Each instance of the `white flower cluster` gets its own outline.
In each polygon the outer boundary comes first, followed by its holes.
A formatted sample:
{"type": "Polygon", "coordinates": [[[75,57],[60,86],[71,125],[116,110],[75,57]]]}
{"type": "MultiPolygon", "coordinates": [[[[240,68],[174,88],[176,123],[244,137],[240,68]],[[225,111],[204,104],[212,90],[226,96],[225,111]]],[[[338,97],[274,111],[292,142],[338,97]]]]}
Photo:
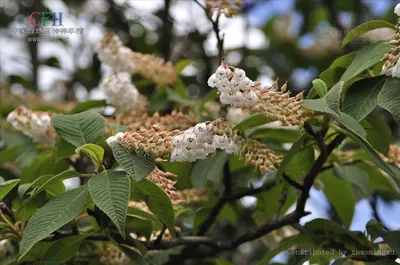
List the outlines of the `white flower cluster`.
{"type": "Polygon", "coordinates": [[[134,107],[137,102],[139,93],[136,87],[132,84],[131,79],[131,75],[126,72],[121,72],[119,73],[113,74],[105,78],[100,85],[100,89],[105,95],[109,103],[114,106],[121,111],[128,111],[134,108],[134,107]]]}
{"type": "Polygon", "coordinates": [[[199,159],[205,159],[207,155],[215,152],[217,148],[221,149],[230,154],[238,152],[238,147],[233,140],[229,138],[226,134],[220,135],[213,135],[213,126],[211,123],[207,125],[206,123],[200,123],[193,127],[187,129],[183,134],[173,137],[172,141],[174,146],[174,149],[171,155],[171,161],[186,161],[193,162],[199,159]]]}
{"type": "Polygon", "coordinates": [[[390,67],[386,67],[386,65],[383,66],[382,70],[382,74],[384,74],[388,76],[391,76],[396,78],[400,78],[400,55],[399,58],[397,62],[394,66],[390,67]]]}
{"type": "Polygon", "coordinates": [[[36,141],[36,142],[47,145],[54,146],[56,141],[56,134],[51,124],[51,117],[44,112],[40,112],[36,113],[22,106],[19,107],[8,115],[7,120],[14,128],[22,132],[36,141]]]}
{"type": "Polygon", "coordinates": [[[398,16],[400,17],[400,3],[398,4],[397,4],[394,10],[394,13],[398,16]]]}
{"type": "Polygon", "coordinates": [[[208,85],[211,87],[217,87],[220,93],[220,101],[224,104],[230,104],[234,107],[239,108],[247,105],[251,106],[257,103],[259,99],[255,91],[259,84],[249,79],[246,75],[245,71],[236,67],[233,73],[230,69],[221,65],[216,71],[208,80],[208,85]]]}
{"type": "Polygon", "coordinates": [[[135,70],[135,64],[132,57],[133,55],[133,51],[127,47],[123,45],[119,37],[116,35],[108,33],[101,43],[96,47],[96,51],[97,51],[99,59],[104,63],[110,66],[116,72],[124,72],[133,73],[135,70]]]}

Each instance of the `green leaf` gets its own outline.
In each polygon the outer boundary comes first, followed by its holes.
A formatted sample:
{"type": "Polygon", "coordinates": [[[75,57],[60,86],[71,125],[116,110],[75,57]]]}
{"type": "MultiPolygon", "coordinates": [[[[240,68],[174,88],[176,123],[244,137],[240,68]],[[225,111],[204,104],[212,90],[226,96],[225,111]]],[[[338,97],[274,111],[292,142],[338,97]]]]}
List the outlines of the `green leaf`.
{"type": "Polygon", "coordinates": [[[334,176],[332,170],[327,170],[321,174],[320,178],[324,185],[323,191],[330,202],[333,206],[335,210],[346,227],[349,228],[354,215],[356,202],[354,192],[349,183],[334,176]]]}
{"type": "Polygon", "coordinates": [[[364,79],[354,83],[348,90],[345,95],[344,100],[343,107],[343,111],[358,121],[362,120],[366,117],[377,107],[378,103],[378,95],[382,88],[385,80],[385,78],[381,77],[374,78],[364,79]]]}
{"type": "Polygon", "coordinates": [[[152,220],[141,218],[131,215],[128,214],[126,220],[125,227],[127,231],[141,234],[147,238],[149,241],[152,233],[153,225],[152,220]]]}
{"type": "Polygon", "coordinates": [[[50,261],[55,262],[65,262],[76,256],[77,253],[83,241],[88,235],[72,235],[74,236],[69,236],[65,238],[60,239],[55,242],[53,242],[49,249],[46,252],[41,259],[50,261]]]}
{"type": "Polygon", "coordinates": [[[224,165],[230,156],[224,152],[218,152],[213,154],[202,160],[197,161],[193,168],[191,175],[191,178],[193,186],[198,189],[204,188],[208,179],[213,181],[215,183],[219,183],[222,175],[224,165]]]}
{"type": "Polygon", "coordinates": [[[198,101],[182,97],[179,93],[169,88],[167,88],[167,97],[169,101],[172,101],[184,106],[195,106],[198,102],[198,101]]]}
{"type": "Polygon", "coordinates": [[[89,191],[94,203],[111,219],[116,226],[122,236],[125,237],[125,222],[130,192],[130,180],[126,173],[122,171],[111,171],[105,170],[95,176],[90,178],[88,184],[89,191]]]}
{"type": "Polygon", "coordinates": [[[397,124],[400,124],[400,95],[399,91],[400,85],[400,79],[398,78],[387,78],[382,90],[379,94],[378,97],[378,105],[387,110],[391,113],[397,124]]]}
{"type": "Polygon", "coordinates": [[[286,154],[283,158],[283,160],[279,167],[279,168],[276,174],[276,178],[277,180],[281,178],[286,168],[289,164],[298,151],[299,150],[304,146],[305,142],[308,138],[309,137],[308,134],[305,133],[304,132],[292,146],[291,148],[286,154]]]}
{"type": "Polygon", "coordinates": [[[382,236],[385,241],[392,249],[395,253],[396,255],[400,256],[400,230],[395,230],[397,231],[382,232],[381,236],[382,236]]]}
{"type": "Polygon", "coordinates": [[[364,148],[364,149],[368,154],[371,158],[374,163],[383,170],[391,176],[394,177],[397,183],[400,183],[400,179],[394,171],[385,163],[381,157],[368,142],[365,138],[365,137],[359,135],[353,131],[345,130],[337,127],[335,128],[347,135],[351,138],[357,143],[364,148]]]}
{"type": "Polygon", "coordinates": [[[57,144],[56,149],[55,156],[56,162],[57,162],[65,158],[67,158],[75,154],[75,146],[74,146],[62,138],[61,137],[57,144]]]}
{"type": "Polygon", "coordinates": [[[117,124],[107,123],[108,127],[113,131],[116,133],[121,132],[126,132],[128,129],[128,125],[123,125],[117,124]]]}
{"type": "Polygon", "coordinates": [[[345,83],[341,81],[331,88],[324,98],[325,98],[326,101],[329,108],[340,117],[341,117],[340,107],[341,99],[341,92],[344,84],[345,83]]]}
{"type": "Polygon", "coordinates": [[[57,115],[51,118],[51,122],[55,129],[58,134],[67,141],[77,147],[81,146],[88,143],[92,143],[102,134],[104,130],[105,122],[104,118],[99,114],[92,112],[87,111],[76,114],[70,115],[57,115]]]}
{"type": "Polygon", "coordinates": [[[396,189],[394,188],[396,184],[397,183],[393,183],[392,179],[386,176],[379,170],[373,166],[370,165],[366,163],[357,163],[356,166],[361,169],[368,174],[369,178],[369,183],[368,185],[371,189],[385,191],[393,193],[397,193],[396,189]]]}
{"type": "Polygon", "coordinates": [[[54,184],[63,180],[75,177],[79,177],[80,173],[74,171],[68,170],[54,176],[52,175],[44,175],[38,178],[33,182],[26,188],[21,197],[23,196],[30,187],[36,187],[37,189],[23,202],[18,210],[19,211],[22,207],[22,206],[26,204],[34,198],[42,191],[46,188],[54,184]]]}
{"type": "Polygon", "coordinates": [[[378,151],[386,156],[387,156],[389,151],[389,147],[392,141],[392,135],[391,130],[387,123],[383,119],[376,111],[370,115],[361,123],[367,134],[366,140],[378,151]]]}
{"type": "Polygon", "coordinates": [[[328,90],[326,83],[322,80],[320,79],[316,79],[312,81],[313,86],[315,89],[320,98],[322,98],[327,94],[328,90]]]}
{"type": "Polygon", "coordinates": [[[129,248],[121,245],[119,245],[120,250],[128,257],[129,257],[131,261],[133,261],[135,265],[148,265],[148,264],[142,256],[138,253],[132,249],[129,248]]]}
{"type": "Polygon", "coordinates": [[[114,156],[116,160],[120,165],[128,174],[135,182],[139,182],[147,177],[155,168],[155,160],[153,156],[142,153],[131,152],[117,143],[113,141],[110,145],[112,149],[114,156]]]}
{"type": "Polygon", "coordinates": [[[353,40],[357,39],[369,31],[380,28],[389,28],[394,30],[395,29],[394,25],[384,21],[374,20],[376,21],[369,21],[358,26],[349,32],[343,40],[342,47],[346,46],[347,44],[353,40]]]}
{"type": "Polygon", "coordinates": [[[104,150],[101,146],[94,144],[86,144],[84,145],[79,147],[75,149],[75,152],[78,154],[82,152],[88,155],[92,160],[96,167],[97,168],[99,168],[103,161],[104,154],[104,150]]]}
{"type": "Polygon", "coordinates": [[[372,44],[364,47],[359,51],[354,59],[341,78],[341,81],[347,82],[348,81],[359,74],[378,63],[391,48],[392,46],[383,42],[377,42],[379,43],[372,44]]]}
{"type": "Polygon", "coordinates": [[[357,51],[355,51],[339,57],[335,59],[335,61],[331,64],[329,68],[347,68],[351,63],[355,57],[357,53],[357,51]]]}
{"type": "Polygon", "coordinates": [[[154,183],[145,179],[135,184],[138,189],[145,195],[147,196],[146,203],[149,208],[159,220],[165,224],[170,232],[174,234],[174,213],[172,205],[170,199],[166,193],[154,183]]]}
{"type": "Polygon", "coordinates": [[[14,145],[10,147],[9,147],[4,150],[0,152],[0,165],[1,165],[5,162],[14,160],[17,156],[19,148],[20,150],[21,145],[19,143],[18,145],[14,145]]]}
{"type": "Polygon", "coordinates": [[[351,183],[360,188],[364,195],[367,196],[369,195],[369,177],[367,173],[361,169],[357,167],[353,166],[345,166],[341,167],[337,165],[335,165],[334,170],[335,175],[344,180],[351,183]]]}
{"type": "Polygon", "coordinates": [[[17,184],[21,181],[18,179],[11,179],[13,180],[3,181],[5,182],[0,182],[0,200],[2,200],[17,184]]]}
{"type": "Polygon", "coordinates": [[[284,251],[290,248],[295,245],[304,245],[302,244],[309,245],[314,245],[309,235],[305,234],[301,234],[299,235],[294,236],[284,239],[280,244],[280,245],[273,249],[269,251],[268,252],[259,263],[259,265],[265,265],[269,264],[270,260],[283,251],[284,251]]]}
{"type": "Polygon", "coordinates": [[[293,157],[286,167],[285,171],[288,176],[292,179],[295,180],[299,180],[303,176],[308,173],[312,166],[314,162],[314,149],[311,147],[305,147],[296,151],[295,155],[293,157]]]}
{"type": "Polygon", "coordinates": [[[271,120],[261,113],[255,113],[249,116],[234,127],[233,130],[237,129],[240,130],[245,130],[253,128],[271,122],[271,120]]]}
{"type": "Polygon", "coordinates": [[[294,142],[300,137],[301,133],[299,130],[296,130],[284,128],[277,128],[273,127],[275,128],[262,128],[254,130],[249,136],[249,137],[257,139],[262,139],[268,141],[282,143],[294,142]]]}
{"type": "Polygon", "coordinates": [[[36,243],[46,237],[59,228],[72,220],[81,212],[88,194],[87,186],[82,186],[62,194],[54,198],[47,203],[34,214],[29,221],[20,244],[20,255],[19,260],[21,260],[34,245],[36,243]]]}
{"type": "Polygon", "coordinates": [[[73,114],[83,112],[90,109],[95,108],[103,107],[107,106],[107,104],[105,100],[89,100],[87,101],[78,103],[71,111],[70,113],[73,114]]]}
{"type": "Polygon", "coordinates": [[[188,66],[192,63],[192,60],[187,59],[183,59],[181,60],[180,60],[176,63],[175,67],[175,71],[178,75],[179,74],[188,66]]]}

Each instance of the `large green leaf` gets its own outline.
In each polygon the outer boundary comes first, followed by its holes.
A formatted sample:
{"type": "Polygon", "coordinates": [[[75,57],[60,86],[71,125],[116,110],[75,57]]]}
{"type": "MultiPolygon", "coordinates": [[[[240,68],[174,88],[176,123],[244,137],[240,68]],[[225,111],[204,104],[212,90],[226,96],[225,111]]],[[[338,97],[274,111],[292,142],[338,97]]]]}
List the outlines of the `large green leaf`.
{"type": "Polygon", "coordinates": [[[327,170],[321,174],[320,178],[324,185],[323,191],[344,224],[349,229],[355,210],[355,204],[356,202],[354,192],[349,183],[334,176],[332,170],[327,170]]]}
{"type": "Polygon", "coordinates": [[[81,146],[88,143],[93,143],[96,139],[99,136],[103,133],[105,124],[105,119],[99,114],[92,112],[88,111],[76,114],[68,115],[57,115],[51,118],[51,122],[55,129],[58,134],[67,141],[77,147],[81,146]]]}
{"type": "Polygon", "coordinates": [[[96,108],[108,106],[105,100],[89,100],[87,101],[78,103],[71,111],[71,113],[79,113],[87,110],[92,108],[96,108]]]}
{"type": "Polygon", "coordinates": [[[67,158],[75,154],[75,146],[68,142],[62,138],[61,137],[56,146],[55,158],[57,162],[65,158],[67,158]]]}
{"type": "Polygon", "coordinates": [[[335,175],[344,180],[351,183],[356,186],[359,187],[365,196],[369,195],[369,175],[363,170],[357,167],[353,166],[346,166],[340,167],[342,166],[335,165],[334,169],[335,175]]]}
{"type": "Polygon", "coordinates": [[[11,179],[13,180],[3,181],[5,182],[0,182],[0,200],[4,198],[20,181],[19,179],[11,179]]]}
{"type": "Polygon", "coordinates": [[[342,47],[346,46],[349,42],[358,38],[369,31],[380,28],[386,28],[395,29],[394,25],[384,21],[375,20],[373,21],[369,21],[358,26],[351,30],[346,36],[343,40],[342,47]]]}
{"type": "Polygon", "coordinates": [[[397,231],[382,232],[381,236],[382,236],[385,241],[392,249],[396,254],[396,255],[400,256],[400,230],[395,230],[397,231]]]}
{"type": "Polygon", "coordinates": [[[347,68],[351,63],[355,57],[357,53],[357,51],[353,52],[352,52],[339,57],[335,59],[333,63],[331,64],[329,68],[347,68]]]}
{"type": "Polygon", "coordinates": [[[297,180],[301,179],[301,177],[305,176],[306,173],[308,173],[312,166],[314,162],[314,150],[312,147],[308,146],[309,147],[304,147],[296,151],[295,155],[294,156],[291,160],[286,167],[285,171],[288,176],[293,180],[297,180]]]}
{"type": "Polygon", "coordinates": [[[20,255],[19,260],[23,258],[34,245],[36,243],[44,238],[62,226],[74,219],[81,211],[85,203],[88,192],[86,185],[85,185],[62,194],[54,198],[47,203],[34,214],[29,221],[20,244],[20,255]]]}
{"type": "Polygon", "coordinates": [[[389,111],[393,116],[393,117],[398,124],[400,124],[400,95],[399,91],[400,87],[400,79],[398,78],[387,78],[382,90],[379,94],[378,97],[378,104],[383,108],[389,111]]]}
{"type": "Polygon", "coordinates": [[[193,186],[198,189],[204,188],[208,179],[216,183],[220,183],[223,171],[224,164],[226,163],[229,157],[228,153],[222,152],[218,152],[208,156],[206,159],[197,161],[193,168],[191,175],[191,178],[193,186]]]}
{"type": "Polygon", "coordinates": [[[285,171],[286,167],[288,166],[290,162],[300,149],[304,146],[305,142],[308,138],[309,137],[308,134],[305,133],[299,137],[297,141],[293,144],[291,148],[286,154],[283,158],[283,160],[279,167],[278,172],[277,170],[276,176],[277,180],[282,176],[285,171]]]}
{"type": "Polygon", "coordinates": [[[159,220],[165,224],[171,233],[174,233],[174,213],[172,205],[170,199],[166,193],[154,183],[145,179],[141,181],[136,183],[136,187],[146,196],[146,203],[152,212],[159,220]]]}
{"type": "Polygon", "coordinates": [[[383,42],[377,42],[379,43],[372,44],[364,47],[359,51],[354,59],[341,78],[342,81],[346,82],[353,78],[367,69],[373,66],[377,63],[381,61],[385,54],[390,50],[392,46],[383,42]]]}
{"type": "Polygon", "coordinates": [[[249,136],[249,137],[257,139],[261,139],[267,141],[282,143],[285,143],[294,142],[300,137],[301,133],[301,131],[292,129],[288,129],[283,127],[279,128],[280,127],[272,127],[270,128],[262,128],[254,130],[249,136]]]}
{"type": "Polygon", "coordinates": [[[357,163],[356,166],[361,169],[369,175],[369,187],[372,189],[385,191],[393,193],[397,193],[396,189],[395,188],[396,183],[393,182],[392,179],[386,176],[378,169],[373,166],[366,163],[357,163]]]}
{"type": "Polygon", "coordinates": [[[77,148],[76,148],[75,152],[78,154],[82,152],[88,155],[91,159],[96,167],[97,168],[99,168],[103,161],[104,154],[104,150],[101,146],[94,144],[86,144],[77,148]]]}
{"type": "Polygon", "coordinates": [[[344,100],[343,107],[343,111],[358,121],[362,120],[377,107],[378,103],[378,95],[382,88],[385,81],[385,77],[379,77],[371,79],[364,79],[353,84],[348,90],[345,95],[344,100]]]}
{"type": "Polygon", "coordinates": [[[139,182],[145,178],[154,170],[155,166],[155,161],[154,156],[142,153],[131,152],[114,141],[111,146],[115,159],[134,181],[139,182]]]}
{"type": "Polygon", "coordinates": [[[27,190],[31,187],[33,187],[37,188],[21,205],[18,211],[22,208],[22,206],[26,204],[34,198],[42,191],[48,187],[54,184],[63,180],[75,177],[79,177],[80,173],[74,171],[68,170],[54,176],[52,175],[44,175],[38,178],[27,187],[21,197],[23,197],[23,196],[27,190]]]}
{"type": "Polygon", "coordinates": [[[89,191],[94,203],[111,219],[116,226],[122,236],[125,237],[125,231],[124,231],[129,197],[130,193],[130,180],[126,173],[122,171],[109,171],[105,170],[89,179],[88,185],[89,191]]]}
{"type": "Polygon", "coordinates": [[[283,251],[284,251],[290,248],[295,245],[298,246],[303,246],[312,247],[314,244],[310,235],[306,234],[301,234],[299,235],[294,236],[284,239],[280,244],[280,245],[273,249],[267,252],[267,253],[259,263],[259,265],[265,265],[269,264],[270,260],[283,251]]]}
{"type": "Polygon", "coordinates": [[[65,262],[76,256],[77,253],[83,241],[88,235],[72,235],[74,236],[69,236],[65,238],[60,239],[55,242],[53,242],[49,249],[46,252],[41,259],[44,260],[48,260],[54,262],[65,262]]]}
{"type": "Polygon", "coordinates": [[[386,156],[387,156],[389,151],[389,147],[392,142],[392,134],[390,128],[384,119],[380,116],[378,112],[375,112],[370,114],[367,118],[362,121],[361,123],[367,134],[366,138],[369,143],[378,151],[386,156]]]}
{"type": "Polygon", "coordinates": [[[129,257],[132,262],[136,265],[148,265],[147,261],[137,252],[134,250],[125,246],[119,246],[120,250],[128,257],[129,257]]]}
{"type": "Polygon", "coordinates": [[[341,113],[340,109],[341,97],[340,97],[344,82],[341,81],[332,87],[325,96],[324,98],[307,100],[303,100],[302,104],[305,108],[319,112],[330,116],[334,118],[339,121],[341,120],[341,113]]]}
{"type": "Polygon", "coordinates": [[[235,126],[233,129],[244,130],[250,129],[258,126],[263,125],[267,123],[272,121],[263,114],[261,113],[254,113],[246,118],[235,126]]]}

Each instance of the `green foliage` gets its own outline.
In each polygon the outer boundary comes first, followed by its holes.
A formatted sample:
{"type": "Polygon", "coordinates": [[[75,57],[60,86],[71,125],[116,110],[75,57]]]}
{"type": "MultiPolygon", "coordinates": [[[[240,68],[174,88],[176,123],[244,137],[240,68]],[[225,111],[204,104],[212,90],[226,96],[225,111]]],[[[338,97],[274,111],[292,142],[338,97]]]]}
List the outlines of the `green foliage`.
{"type": "Polygon", "coordinates": [[[264,124],[272,121],[266,117],[266,116],[261,113],[255,113],[246,118],[234,127],[233,129],[244,130],[250,129],[264,124]]]}
{"type": "Polygon", "coordinates": [[[146,180],[142,180],[134,185],[140,190],[140,192],[146,196],[145,201],[149,208],[160,221],[164,223],[171,233],[174,233],[174,213],[170,199],[166,193],[155,184],[150,181],[146,180]]]}
{"type": "Polygon", "coordinates": [[[221,178],[223,174],[223,168],[228,159],[229,155],[224,152],[218,152],[211,155],[206,158],[206,159],[198,161],[194,166],[191,175],[191,179],[193,186],[198,189],[204,188],[208,179],[217,184],[220,183],[221,178]]]}
{"type": "Polygon", "coordinates": [[[87,101],[78,103],[71,111],[70,113],[73,114],[83,112],[93,108],[105,107],[107,105],[105,100],[89,100],[87,101]]]}
{"type": "Polygon", "coordinates": [[[0,200],[4,198],[20,181],[19,179],[12,179],[14,180],[2,181],[0,179],[0,200]]]}
{"type": "Polygon", "coordinates": [[[130,191],[130,182],[129,178],[125,172],[105,170],[90,179],[88,183],[89,192],[94,202],[114,223],[122,236],[125,238],[125,222],[130,191]]]}
{"type": "Polygon", "coordinates": [[[52,118],[51,122],[54,127],[56,131],[63,139],[77,147],[84,145],[88,143],[92,143],[102,134],[104,130],[105,122],[104,118],[100,115],[96,113],[92,112],[81,112],[81,113],[69,115],[57,115],[52,118]]]}
{"type": "Polygon", "coordinates": [[[320,98],[322,98],[327,94],[328,90],[328,89],[325,82],[323,80],[319,79],[316,79],[312,81],[313,87],[316,91],[320,98]]]}
{"type": "Polygon", "coordinates": [[[326,196],[332,205],[346,227],[349,228],[354,215],[355,207],[356,202],[354,193],[349,183],[334,176],[332,170],[328,170],[330,171],[323,172],[320,177],[323,184],[323,190],[326,196]]]}
{"type": "Polygon", "coordinates": [[[82,146],[75,149],[75,151],[77,154],[81,153],[81,152],[86,154],[89,156],[96,167],[97,168],[98,168],[102,165],[104,154],[104,150],[101,146],[94,144],[86,144],[82,146]]]}
{"type": "Polygon", "coordinates": [[[62,138],[61,137],[57,144],[56,149],[55,156],[56,162],[57,162],[65,158],[67,158],[75,154],[75,146],[71,144],[62,138]]]}
{"type": "Polygon", "coordinates": [[[69,191],[54,198],[41,208],[30,218],[20,244],[20,255],[19,259],[20,261],[35,244],[59,228],[72,220],[81,212],[88,194],[87,186],[82,186],[73,190],[69,191]]]}
{"type": "Polygon", "coordinates": [[[145,178],[154,170],[155,166],[155,159],[151,155],[142,153],[131,152],[119,144],[115,142],[111,144],[111,145],[114,156],[116,160],[120,165],[135,182],[139,182],[145,178]]]}
{"type": "Polygon", "coordinates": [[[383,42],[378,42],[378,43],[365,46],[359,51],[354,59],[347,69],[344,73],[340,80],[346,82],[353,78],[364,71],[378,63],[390,49],[392,46],[383,42]]]}
{"type": "Polygon", "coordinates": [[[399,105],[400,97],[399,91],[400,83],[400,79],[398,78],[387,78],[382,90],[379,94],[378,99],[378,104],[383,108],[389,111],[393,116],[393,117],[398,124],[400,124],[400,103],[399,105]]]}
{"type": "Polygon", "coordinates": [[[42,258],[44,260],[50,260],[54,262],[65,262],[76,256],[76,254],[83,242],[83,240],[88,236],[86,235],[74,235],[76,236],[71,236],[61,239],[60,239],[53,243],[52,244],[44,254],[42,258]]]}
{"type": "Polygon", "coordinates": [[[395,29],[395,25],[388,23],[384,21],[379,21],[375,20],[377,21],[369,21],[358,26],[351,30],[346,36],[343,40],[342,46],[344,47],[345,46],[350,42],[362,36],[363,34],[375,29],[384,28],[395,29]]]}

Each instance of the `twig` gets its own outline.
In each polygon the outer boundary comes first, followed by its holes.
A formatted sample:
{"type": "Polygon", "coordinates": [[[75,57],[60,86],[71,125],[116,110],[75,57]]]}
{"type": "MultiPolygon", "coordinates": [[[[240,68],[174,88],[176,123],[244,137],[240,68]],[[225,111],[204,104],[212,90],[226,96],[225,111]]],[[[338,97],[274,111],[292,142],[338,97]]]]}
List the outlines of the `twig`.
{"type": "Polygon", "coordinates": [[[286,202],[288,193],[287,187],[284,187],[282,192],[281,197],[279,201],[279,203],[274,220],[276,221],[279,220],[280,215],[283,207],[286,202]]]}
{"type": "Polygon", "coordinates": [[[283,173],[282,176],[283,179],[290,185],[299,190],[303,190],[303,186],[298,183],[290,178],[287,174],[283,173]]]}

